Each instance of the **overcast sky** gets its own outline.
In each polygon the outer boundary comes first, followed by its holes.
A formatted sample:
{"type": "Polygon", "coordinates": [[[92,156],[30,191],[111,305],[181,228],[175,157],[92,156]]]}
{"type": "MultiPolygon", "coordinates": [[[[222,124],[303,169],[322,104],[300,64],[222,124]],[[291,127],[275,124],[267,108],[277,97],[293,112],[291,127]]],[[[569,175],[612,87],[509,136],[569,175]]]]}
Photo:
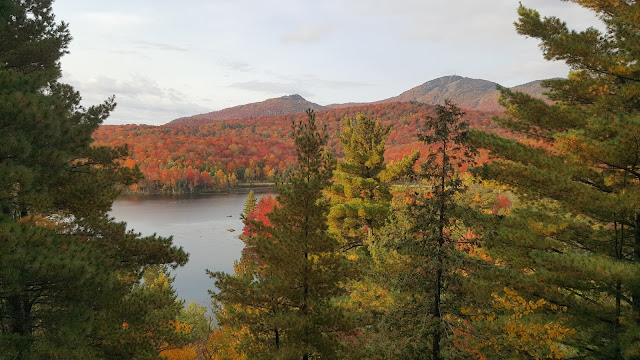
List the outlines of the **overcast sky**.
{"type": "MultiPolygon", "coordinates": [[[[374,101],[390,97],[437,77],[454,74],[493,81],[509,87],[539,79],[567,75],[568,69],[564,64],[545,62],[535,40],[516,35],[513,24],[517,17],[518,0],[269,0],[108,0],[56,0],[54,9],[57,19],[69,23],[73,41],[62,63],[64,79],[82,93],[85,105],[96,104],[115,93],[118,106],[106,124],[141,123],[159,125],[181,117],[296,93],[313,102],[321,104],[374,101]]],[[[576,5],[558,0],[522,0],[523,4],[538,10],[545,16],[559,16],[572,28],[581,29],[598,24],[592,13],[576,5]]]]}

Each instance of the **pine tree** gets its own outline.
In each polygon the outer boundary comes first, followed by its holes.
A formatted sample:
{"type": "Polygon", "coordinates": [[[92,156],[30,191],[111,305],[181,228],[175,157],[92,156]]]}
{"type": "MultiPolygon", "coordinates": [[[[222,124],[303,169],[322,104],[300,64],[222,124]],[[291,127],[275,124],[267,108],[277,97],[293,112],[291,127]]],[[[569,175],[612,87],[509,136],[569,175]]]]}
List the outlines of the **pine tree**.
{"type": "Polygon", "coordinates": [[[256,206],[257,201],[253,190],[251,190],[248,195],[246,200],[245,203],[242,215],[242,219],[247,219],[247,218],[254,210],[256,206]]]}
{"type": "Polygon", "coordinates": [[[339,238],[345,250],[356,248],[365,245],[367,240],[372,237],[374,231],[383,225],[388,215],[391,196],[388,184],[382,182],[379,176],[385,168],[384,158],[385,140],[391,127],[384,127],[378,122],[368,118],[362,114],[357,114],[355,119],[344,118],[340,132],[340,140],[344,157],[339,163],[334,175],[335,181],[328,192],[333,200],[329,217],[329,227],[339,238]]]}
{"type": "Polygon", "coordinates": [[[367,117],[363,114],[357,114],[354,119],[345,117],[341,125],[340,137],[344,158],[340,161],[334,174],[334,183],[327,192],[332,200],[331,210],[329,216],[329,229],[338,236],[345,250],[360,247],[367,244],[367,240],[371,239],[376,231],[383,226],[388,216],[391,198],[390,187],[390,182],[396,178],[410,172],[419,155],[417,151],[410,155],[405,157],[394,166],[390,166],[384,161],[385,145],[385,140],[391,128],[367,117]]]}
{"type": "MultiPolygon", "coordinates": [[[[125,224],[112,222],[107,214],[121,186],[131,184],[140,178],[139,170],[119,166],[127,149],[91,146],[91,135],[114,107],[113,99],[87,109],[79,105],[80,96],[71,86],[60,83],[60,57],[66,53],[70,37],[66,24],[56,22],[51,10],[51,0],[1,0],[0,5],[0,162],[0,353],[10,358],[102,358],[110,352],[109,339],[120,334],[127,319],[114,316],[114,310],[123,307],[137,308],[138,314],[153,311],[155,304],[135,304],[130,302],[131,289],[139,282],[144,266],[160,264],[180,265],[186,262],[186,253],[172,246],[171,238],[143,237],[126,230],[125,224]]],[[[141,353],[148,353],[149,348],[140,348],[141,353]]]]}
{"type": "Polygon", "coordinates": [[[546,80],[543,85],[549,89],[548,96],[553,105],[501,87],[502,101],[507,108],[507,116],[499,121],[524,140],[517,140],[478,133],[473,135],[477,144],[491,150],[498,159],[476,172],[485,178],[495,179],[512,186],[531,206],[516,212],[503,220],[488,245],[514,270],[510,284],[524,297],[543,296],[546,301],[568,309],[555,317],[566,317],[576,333],[565,341],[567,353],[572,356],[599,359],[620,359],[640,356],[637,344],[640,339],[640,229],[640,83],[640,5],[635,1],[574,0],[577,4],[592,10],[605,25],[604,33],[592,27],[581,32],[569,30],[564,22],[555,17],[541,18],[539,12],[520,6],[517,33],[539,39],[545,59],[565,61],[572,69],[567,79],[546,80]]]}
{"type": "Polygon", "coordinates": [[[318,129],[313,111],[309,110],[306,121],[295,124],[293,134],[297,151],[297,168],[282,186],[278,188],[277,205],[268,217],[272,226],[256,233],[247,243],[254,260],[247,264],[248,275],[235,275],[213,274],[220,292],[214,295],[214,299],[222,304],[225,314],[233,314],[235,321],[249,329],[249,339],[264,345],[255,348],[249,357],[288,359],[308,359],[312,357],[335,358],[339,345],[338,332],[346,328],[340,311],[330,300],[343,292],[338,284],[345,279],[348,270],[339,251],[339,243],[328,233],[326,224],[329,207],[328,201],[323,196],[323,190],[328,187],[335,162],[325,149],[327,135],[318,129]]]}
{"type": "Polygon", "coordinates": [[[463,112],[447,99],[445,105],[436,107],[437,116],[428,118],[425,124],[425,131],[418,137],[429,146],[430,150],[419,174],[422,183],[422,187],[408,187],[396,197],[389,222],[372,248],[375,268],[378,272],[378,281],[389,292],[388,307],[378,325],[379,339],[387,358],[410,359],[426,358],[437,359],[456,358],[459,353],[448,337],[454,335],[447,330],[461,328],[462,307],[469,304],[474,295],[483,291],[473,291],[477,287],[483,288],[476,279],[483,268],[489,268],[490,264],[471,257],[466,249],[474,244],[475,238],[469,230],[474,226],[473,217],[474,211],[460,201],[465,189],[459,169],[472,163],[476,151],[467,143],[468,123],[462,119],[463,112]]]}
{"type": "Polygon", "coordinates": [[[368,249],[380,230],[385,224],[389,215],[392,196],[390,190],[392,181],[411,172],[420,154],[418,150],[393,164],[384,162],[385,140],[390,130],[390,126],[384,126],[378,121],[368,118],[362,114],[357,114],[355,118],[344,117],[340,132],[340,140],[344,156],[339,162],[334,175],[334,182],[326,192],[331,202],[331,206],[328,218],[329,231],[339,240],[342,250],[352,262],[354,271],[344,286],[350,295],[340,300],[351,322],[358,330],[359,336],[347,338],[347,342],[362,341],[366,342],[370,337],[369,331],[379,309],[378,299],[382,296],[380,287],[370,278],[371,259],[368,249]]]}

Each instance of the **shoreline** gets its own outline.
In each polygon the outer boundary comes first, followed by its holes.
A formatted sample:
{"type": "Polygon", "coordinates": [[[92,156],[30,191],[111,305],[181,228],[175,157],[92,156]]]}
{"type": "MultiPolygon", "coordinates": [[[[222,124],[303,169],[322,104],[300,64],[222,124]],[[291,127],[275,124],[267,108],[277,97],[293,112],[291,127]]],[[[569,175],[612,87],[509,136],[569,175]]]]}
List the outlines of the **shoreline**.
{"type": "Polygon", "coordinates": [[[219,194],[248,194],[251,190],[258,194],[271,193],[275,192],[276,188],[276,183],[255,183],[253,184],[248,184],[238,185],[232,188],[220,189],[209,189],[200,191],[186,192],[135,192],[124,190],[117,198],[146,197],[172,197],[177,196],[177,197],[206,195],[219,194]]]}

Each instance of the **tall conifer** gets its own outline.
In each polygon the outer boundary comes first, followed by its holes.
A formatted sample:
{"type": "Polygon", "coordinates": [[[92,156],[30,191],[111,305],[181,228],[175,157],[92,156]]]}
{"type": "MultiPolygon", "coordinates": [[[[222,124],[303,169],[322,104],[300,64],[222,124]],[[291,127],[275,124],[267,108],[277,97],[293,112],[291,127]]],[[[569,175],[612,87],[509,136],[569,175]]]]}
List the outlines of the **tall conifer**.
{"type": "Polygon", "coordinates": [[[389,291],[388,308],[384,312],[378,325],[380,349],[390,359],[428,358],[435,359],[454,358],[460,354],[448,339],[453,335],[451,330],[460,326],[458,322],[462,307],[471,303],[470,298],[475,294],[473,281],[480,272],[479,268],[490,265],[469,256],[465,249],[475,241],[468,231],[473,212],[469,207],[459,201],[466,188],[461,179],[460,168],[473,162],[474,150],[467,142],[468,123],[462,119],[463,112],[447,99],[444,106],[436,107],[437,116],[428,118],[425,124],[425,131],[418,137],[429,145],[430,151],[419,175],[421,186],[406,188],[395,197],[392,214],[387,225],[372,247],[375,269],[379,272],[378,281],[389,291]]]}
{"type": "Polygon", "coordinates": [[[273,226],[263,228],[247,240],[247,252],[253,258],[247,265],[253,273],[241,278],[236,275],[213,274],[220,293],[213,295],[224,311],[235,308],[245,311],[239,312],[234,310],[236,325],[246,325],[249,330],[249,344],[253,338],[264,344],[258,353],[255,347],[249,356],[273,359],[309,359],[313,357],[335,358],[339,346],[338,335],[346,326],[340,311],[330,300],[343,292],[339,284],[348,276],[346,264],[339,250],[339,243],[327,232],[327,218],[329,203],[323,196],[323,190],[329,186],[335,162],[325,148],[327,137],[325,132],[318,129],[313,111],[309,109],[306,121],[294,124],[293,134],[297,151],[297,167],[285,183],[278,188],[277,205],[268,217],[273,226]],[[251,318],[253,323],[243,322],[251,318]]]}
{"type": "MultiPolygon", "coordinates": [[[[171,238],[144,237],[126,230],[125,224],[112,222],[107,215],[121,185],[129,185],[140,178],[139,171],[118,165],[126,154],[126,148],[92,147],[91,135],[115,106],[113,99],[87,109],[80,106],[80,95],[69,85],[60,83],[60,57],[65,54],[71,37],[65,23],[56,23],[49,0],[0,0],[0,136],[0,276],[0,354],[7,358],[104,358],[117,351],[112,340],[123,335],[128,318],[117,315],[116,309],[127,307],[139,317],[165,305],[151,303],[143,304],[132,302],[131,290],[139,281],[146,266],[161,264],[179,265],[186,262],[186,253],[172,246],[171,238]]],[[[159,352],[150,341],[147,346],[138,344],[125,352],[134,357],[153,356],[159,352]]],[[[132,325],[130,331],[141,330],[132,325]]]]}
{"type": "Polygon", "coordinates": [[[565,61],[572,69],[568,78],[543,81],[552,104],[501,88],[502,100],[508,116],[499,120],[523,140],[515,140],[479,133],[474,134],[475,141],[503,159],[484,166],[477,174],[511,185],[524,198],[535,202],[530,208],[518,211],[505,219],[487,244],[515,270],[511,284],[524,296],[542,296],[551,303],[567,308],[567,312],[556,315],[568,319],[568,324],[577,331],[564,343],[570,356],[600,359],[620,359],[640,356],[637,345],[640,340],[640,224],[640,54],[640,5],[635,1],[574,0],[574,2],[593,11],[604,24],[604,32],[592,27],[580,32],[571,30],[557,17],[542,18],[537,11],[520,6],[517,33],[539,39],[545,59],[565,61]]]}

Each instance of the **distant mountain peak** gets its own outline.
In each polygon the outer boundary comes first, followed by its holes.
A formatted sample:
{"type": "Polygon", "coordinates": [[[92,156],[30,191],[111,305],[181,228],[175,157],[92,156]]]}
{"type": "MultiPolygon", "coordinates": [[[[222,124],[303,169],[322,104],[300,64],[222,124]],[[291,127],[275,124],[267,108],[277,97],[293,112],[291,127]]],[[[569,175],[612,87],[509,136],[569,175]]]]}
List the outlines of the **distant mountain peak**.
{"type": "Polygon", "coordinates": [[[279,98],[280,99],[284,100],[303,101],[307,101],[301,95],[297,94],[293,94],[291,95],[286,95],[279,98]]]}
{"type": "MultiPolygon", "coordinates": [[[[397,96],[376,102],[376,103],[399,102],[417,101],[423,103],[434,105],[443,104],[446,99],[450,99],[461,108],[470,110],[474,110],[498,112],[504,110],[498,102],[499,91],[496,89],[497,83],[487,80],[470,78],[457,75],[448,75],[431,80],[406,91],[397,96]]],[[[522,91],[536,97],[543,97],[544,88],[541,87],[539,81],[535,81],[520,86],[514,87],[515,90],[522,91]]]]}
{"type": "Polygon", "coordinates": [[[432,82],[448,81],[449,82],[457,81],[462,79],[466,79],[467,78],[459,75],[446,75],[430,80],[431,81],[427,81],[427,83],[432,82]]]}
{"type": "Polygon", "coordinates": [[[272,98],[259,102],[242,105],[208,113],[181,118],[172,121],[171,123],[179,125],[186,124],[201,124],[215,121],[233,119],[256,118],[266,116],[303,113],[310,108],[316,110],[326,110],[329,108],[308,101],[298,94],[293,94],[272,98]]]}

